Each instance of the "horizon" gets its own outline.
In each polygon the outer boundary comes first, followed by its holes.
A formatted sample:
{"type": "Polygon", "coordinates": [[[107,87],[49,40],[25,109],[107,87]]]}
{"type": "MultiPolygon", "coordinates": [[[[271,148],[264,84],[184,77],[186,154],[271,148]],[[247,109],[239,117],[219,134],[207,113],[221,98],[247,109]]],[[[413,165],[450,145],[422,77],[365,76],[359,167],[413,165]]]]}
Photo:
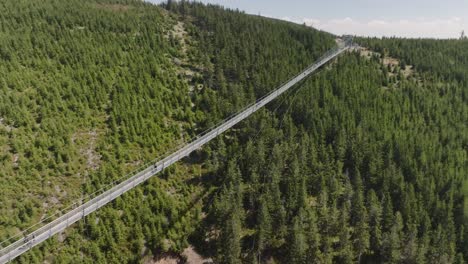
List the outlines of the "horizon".
{"type": "MultiPolygon", "coordinates": [[[[352,1],[332,0],[325,2],[300,0],[282,1],[271,1],[261,0],[253,2],[245,0],[203,0],[198,2],[209,4],[217,4],[227,8],[242,11],[248,14],[278,19],[308,26],[337,35],[351,35],[365,37],[392,38],[390,37],[406,38],[455,39],[460,38],[462,31],[468,31],[468,20],[464,14],[468,14],[468,3],[455,0],[447,0],[442,6],[440,1],[434,0],[423,1],[419,0],[408,3],[402,0],[387,1],[356,0],[352,1]],[[405,9],[399,7],[405,5],[405,9]]],[[[159,4],[168,1],[162,0],[145,0],[150,3],[159,4]]]]}

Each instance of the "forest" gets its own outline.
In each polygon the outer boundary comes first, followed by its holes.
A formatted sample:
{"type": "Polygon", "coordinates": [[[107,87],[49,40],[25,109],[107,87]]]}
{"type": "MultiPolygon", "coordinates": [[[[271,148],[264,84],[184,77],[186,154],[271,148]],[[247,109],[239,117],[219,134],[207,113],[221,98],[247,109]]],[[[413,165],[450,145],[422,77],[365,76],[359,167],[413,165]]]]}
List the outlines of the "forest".
{"type": "MultiPolygon", "coordinates": [[[[183,263],[189,261],[183,252],[192,247],[207,262],[221,263],[466,263],[468,257],[468,40],[443,40],[384,38],[355,38],[361,48],[346,53],[252,116],[187,158],[51,239],[18,258],[15,263],[141,263],[170,258],[183,263]]],[[[183,1],[155,5],[136,0],[46,0],[38,2],[26,0],[0,2],[0,242],[7,239],[154,159],[160,157],[272,90],[302,70],[334,45],[336,36],[302,25],[251,15],[217,6],[183,1]]]]}

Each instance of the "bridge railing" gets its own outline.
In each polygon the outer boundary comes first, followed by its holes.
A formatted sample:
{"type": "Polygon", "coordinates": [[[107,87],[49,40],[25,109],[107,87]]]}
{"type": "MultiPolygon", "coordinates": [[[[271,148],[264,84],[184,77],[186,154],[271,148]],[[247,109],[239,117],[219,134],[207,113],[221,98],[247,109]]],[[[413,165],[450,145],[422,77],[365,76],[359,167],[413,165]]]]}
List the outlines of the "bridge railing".
{"type": "Polygon", "coordinates": [[[208,142],[213,138],[236,124],[263,106],[306,77],[312,72],[349,47],[346,45],[343,47],[337,47],[328,51],[315,62],[300,73],[282,84],[277,89],[273,90],[250,104],[241,110],[233,114],[221,121],[216,125],[193,138],[189,142],[179,145],[176,151],[163,159],[157,158],[140,166],[128,174],[102,187],[102,188],[54,214],[14,236],[0,243],[6,246],[0,250],[0,263],[3,263],[14,258],[57,233],[63,230],[70,225],[103,206],[170,165],[181,159],[208,142]]]}

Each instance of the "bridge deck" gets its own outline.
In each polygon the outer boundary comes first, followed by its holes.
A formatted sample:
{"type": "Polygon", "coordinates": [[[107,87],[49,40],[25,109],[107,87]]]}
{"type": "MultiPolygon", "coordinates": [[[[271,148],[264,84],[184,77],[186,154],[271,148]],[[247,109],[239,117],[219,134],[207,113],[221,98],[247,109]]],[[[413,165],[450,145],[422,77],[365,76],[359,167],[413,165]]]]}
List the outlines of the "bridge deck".
{"type": "Polygon", "coordinates": [[[6,263],[26,252],[32,248],[56,234],[62,231],[72,224],[76,222],[130,190],[179,160],[188,155],[193,151],[201,147],[217,136],[230,128],[249,116],[268,103],[308,76],[320,67],[349,48],[351,44],[347,39],[344,44],[339,45],[335,48],[330,50],[314,63],[308,67],[299,74],[288,81],[277,89],[262,97],[246,107],[238,113],[225,120],[219,125],[199,136],[194,140],[163,159],[152,163],[147,167],[124,181],[111,185],[108,190],[71,210],[49,223],[45,223],[35,230],[31,230],[26,237],[17,238],[17,240],[4,248],[0,249],[0,263],[6,263]]]}

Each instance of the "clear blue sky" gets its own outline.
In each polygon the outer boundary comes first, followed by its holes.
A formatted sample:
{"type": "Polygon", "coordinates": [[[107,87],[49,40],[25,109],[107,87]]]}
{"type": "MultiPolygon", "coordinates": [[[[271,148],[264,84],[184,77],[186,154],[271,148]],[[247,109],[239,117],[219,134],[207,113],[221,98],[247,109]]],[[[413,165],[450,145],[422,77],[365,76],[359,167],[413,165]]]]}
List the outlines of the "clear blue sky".
{"type": "MultiPolygon", "coordinates": [[[[271,0],[201,0],[205,3],[215,3],[232,8],[238,8],[252,14],[259,14],[306,24],[338,34],[347,33],[361,35],[392,36],[448,38],[458,37],[463,29],[468,30],[468,0],[334,0],[289,0],[285,1],[271,0]]],[[[161,0],[146,0],[155,3],[164,2],[161,0]]]]}

